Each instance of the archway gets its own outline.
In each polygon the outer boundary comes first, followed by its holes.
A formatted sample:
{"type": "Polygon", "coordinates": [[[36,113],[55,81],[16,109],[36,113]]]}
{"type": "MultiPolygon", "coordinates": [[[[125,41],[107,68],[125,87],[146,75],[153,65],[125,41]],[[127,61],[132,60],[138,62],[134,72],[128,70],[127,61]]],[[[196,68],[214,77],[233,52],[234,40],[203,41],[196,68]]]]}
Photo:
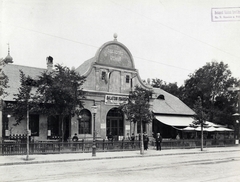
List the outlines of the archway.
{"type": "Polygon", "coordinates": [[[91,134],[92,133],[92,129],[91,120],[92,122],[91,112],[89,110],[85,109],[84,109],[80,111],[80,113],[78,121],[79,122],[78,125],[78,134],[83,134],[84,136],[85,139],[87,134],[91,134]]]}
{"type": "Polygon", "coordinates": [[[106,132],[108,136],[111,132],[111,136],[112,135],[114,140],[118,140],[119,136],[123,136],[124,134],[124,121],[123,113],[120,109],[116,108],[113,108],[107,113],[106,132]]]}

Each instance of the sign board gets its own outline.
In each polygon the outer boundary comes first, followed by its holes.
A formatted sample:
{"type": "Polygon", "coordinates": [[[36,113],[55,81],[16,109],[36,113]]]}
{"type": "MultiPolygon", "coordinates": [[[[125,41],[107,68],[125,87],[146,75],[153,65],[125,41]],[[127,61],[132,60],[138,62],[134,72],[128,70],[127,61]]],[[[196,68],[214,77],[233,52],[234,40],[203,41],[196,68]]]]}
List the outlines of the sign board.
{"type": "Polygon", "coordinates": [[[51,136],[51,130],[48,130],[47,136],[51,136]]]}
{"type": "Polygon", "coordinates": [[[105,95],[105,104],[108,105],[117,105],[124,104],[128,103],[128,96],[123,96],[109,95],[105,95]]]}
{"type": "Polygon", "coordinates": [[[106,129],[106,123],[101,123],[101,129],[106,129]]]}
{"type": "Polygon", "coordinates": [[[9,130],[5,130],[5,136],[10,136],[10,131],[9,130]]]}
{"type": "Polygon", "coordinates": [[[212,17],[212,21],[215,22],[225,22],[236,21],[240,21],[240,7],[231,7],[227,8],[212,8],[211,13],[212,17]]]}

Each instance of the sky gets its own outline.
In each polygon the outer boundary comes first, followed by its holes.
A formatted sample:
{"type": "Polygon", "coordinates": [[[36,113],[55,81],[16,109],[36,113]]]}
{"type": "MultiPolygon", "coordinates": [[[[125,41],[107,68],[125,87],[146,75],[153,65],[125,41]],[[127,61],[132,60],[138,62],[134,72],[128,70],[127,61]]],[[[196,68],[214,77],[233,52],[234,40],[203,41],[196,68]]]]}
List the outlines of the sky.
{"type": "Polygon", "coordinates": [[[141,79],[153,79],[157,78],[170,83],[176,83],[180,86],[184,84],[184,80],[188,79],[190,74],[194,73],[198,69],[212,61],[223,62],[228,65],[234,77],[240,79],[240,21],[233,21],[228,19],[225,21],[217,21],[212,18],[212,12],[218,8],[224,8],[226,10],[240,7],[240,0],[234,0],[128,0],[13,0],[0,0],[0,42],[0,58],[6,58],[8,51],[8,43],[10,46],[10,54],[13,58],[14,64],[30,66],[35,67],[46,68],[46,57],[51,55],[54,59],[54,64],[58,63],[71,68],[76,68],[85,61],[93,57],[99,48],[105,43],[114,39],[112,34],[117,33],[117,40],[126,46],[130,51],[133,57],[136,69],[138,70],[141,79]]]}

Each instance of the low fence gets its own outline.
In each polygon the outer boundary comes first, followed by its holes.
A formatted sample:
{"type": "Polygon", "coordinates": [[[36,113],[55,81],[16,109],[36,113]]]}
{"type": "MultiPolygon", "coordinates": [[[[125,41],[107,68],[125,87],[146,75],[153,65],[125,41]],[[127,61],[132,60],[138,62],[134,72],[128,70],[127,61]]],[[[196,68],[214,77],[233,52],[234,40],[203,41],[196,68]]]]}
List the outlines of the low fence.
{"type": "MultiPolygon", "coordinates": [[[[171,139],[169,140],[163,140],[162,144],[162,148],[165,149],[175,149],[180,148],[184,149],[191,148],[197,148],[201,147],[201,140],[199,139],[181,139],[179,140],[171,139]]],[[[204,139],[203,142],[203,147],[207,148],[208,147],[218,147],[231,146],[235,144],[235,140],[233,139],[204,139]]],[[[152,145],[155,146],[155,142],[153,141],[152,140],[152,145]]]]}
{"type": "MultiPolygon", "coordinates": [[[[71,153],[86,153],[92,151],[92,141],[83,141],[76,142],[31,142],[29,145],[29,154],[50,154],[71,153]]],[[[116,151],[120,151],[139,150],[140,148],[140,141],[114,141],[96,140],[96,152],[116,151]]],[[[0,151],[1,155],[26,155],[26,143],[17,142],[13,141],[11,142],[7,141],[9,142],[4,142],[0,144],[0,151]]],[[[163,140],[162,145],[162,149],[167,149],[188,148],[197,148],[201,147],[201,140],[180,140],[163,140]]],[[[204,141],[203,145],[206,149],[206,147],[213,147],[230,146],[235,144],[235,139],[213,140],[208,139],[204,141]]],[[[155,141],[150,141],[149,145],[155,146],[155,141]]]]}
{"type": "MultiPolygon", "coordinates": [[[[51,154],[70,153],[83,153],[92,152],[92,146],[93,142],[91,141],[80,141],[78,142],[38,142],[30,143],[29,146],[29,153],[32,154],[51,154]]],[[[109,141],[101,140],[97,141],[96,142],[96,151],[98,152],[115,151],[123,151],[136,150],[140,149],[140,142],[138,141],[109,141]]],[[[26,143],[14,143],[6,142],[8,143],[2,142],[4,143],[0,144],[0,149],[2,153],[2,155],[22,155],[26,154],[26,143]]]]}

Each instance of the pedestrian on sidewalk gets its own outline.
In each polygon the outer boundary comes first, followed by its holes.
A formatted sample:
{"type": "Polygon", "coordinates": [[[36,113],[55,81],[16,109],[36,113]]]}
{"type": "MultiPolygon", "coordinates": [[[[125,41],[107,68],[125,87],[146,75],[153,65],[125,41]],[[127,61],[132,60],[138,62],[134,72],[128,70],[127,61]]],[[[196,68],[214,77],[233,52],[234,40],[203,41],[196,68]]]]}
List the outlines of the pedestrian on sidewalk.
{"type": "Polygon", "coordinates": [[[160,133],[157,133],[156,140],[156,146],[157,150],[158,150],[162,151],[161,150],[162,136],[161,137],[160,133]]]}
{"type": "Polygon", "coordinates": [[[73,149],[74,151],[77,150],[77,143],[75,142],[78,142],[78,137],[76,132],[75,134],[72,139],[72,141],[74,142],[73,145],[72,151],[73,149]]]}
{"type": "Polygon", "coordinates": [[[143,138],[144,150],[147,150],[148,148],[149,137],[148,136],[146,132],[144,132],[143,138]]]}
{"type": "Polygon", "coordinates": [[[133,148],[135,148],[134,142],[135,140],[135,134],[133,132],[130,138],[131,142],[132,149],[133,148]]]}
{"type": "Polygon", "coordinates": [[[111,132],[109,132],[108,137],[108,141],[113,141],[113,136],[111,132]]]}
{"type": "Polygon", "coordinates": [[[76,132],[72,139],[73,142],[77,142],[78,141],[78,137],[76,132]]]}

